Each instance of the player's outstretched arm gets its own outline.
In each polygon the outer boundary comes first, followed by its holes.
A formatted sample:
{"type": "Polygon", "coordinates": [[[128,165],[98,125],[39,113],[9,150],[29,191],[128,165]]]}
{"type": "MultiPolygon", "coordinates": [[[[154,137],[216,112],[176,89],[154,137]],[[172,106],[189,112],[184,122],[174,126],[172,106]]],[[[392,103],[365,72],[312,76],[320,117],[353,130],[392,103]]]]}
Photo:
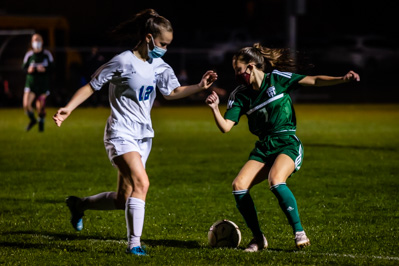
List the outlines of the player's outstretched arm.
{"type": "Polygon", "coordinates": [[[217,80],[217,73],[213,71],[209,70],[203,76],[201,80],[198,84],[185,86],[181,86],[173,90],[170,95],[164,95],[165,99],[169,100],[173,100],[183,98],[198,92],[202,90],[208,89],[213,83],[213,82],[217,80]]]}
{"type": "Polygon", "coordinates": [[[300,80],[299,83],[300,84],[304,86],[330,86],[349,82],[354,81],[360,81],[360,75],[353,71],[349,71],[346,75],[338,77],[322,75],[311,76],[307,76],[300,80]]]}
{"type": "Polygon", "coordinates": [[[93,94],[94,91],[90,84],[86,84],[86,85],[82,87],[77,91],[75,93],[72,98],[69,102],[65,107],[59,109],[55,115],[53,116],[53,120],[54,120],[58,127],[60,127],[62,123],[71,113],[74,109],[82,103],[93,94]]]}
{"type": "Polygon", "coordinates": [[[214,116],[215,121],[219,129],[220,129],[222,133],[226,133],[230,131],[233,126],[234,126],[235,122],[224,118],[221,114],[219,108],[219,98],[216,92],[212,91],[212,92],[207,98],[205,102],[206,102],[211,109],[214,116]]]}

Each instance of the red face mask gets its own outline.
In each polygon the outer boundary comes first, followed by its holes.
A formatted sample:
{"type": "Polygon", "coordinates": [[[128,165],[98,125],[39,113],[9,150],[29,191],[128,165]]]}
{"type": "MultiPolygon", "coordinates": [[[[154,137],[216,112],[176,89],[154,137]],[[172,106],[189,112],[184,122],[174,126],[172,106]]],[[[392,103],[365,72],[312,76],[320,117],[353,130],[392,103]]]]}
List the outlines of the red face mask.
{"type": "Polygon", "coordinates": [[[246,69],[245,72],[244,72],[240,74],[236,74],[236,76],[235,77],[237,82],[242,85],[250,85],[250,74],[246,73],[246,69]]]}

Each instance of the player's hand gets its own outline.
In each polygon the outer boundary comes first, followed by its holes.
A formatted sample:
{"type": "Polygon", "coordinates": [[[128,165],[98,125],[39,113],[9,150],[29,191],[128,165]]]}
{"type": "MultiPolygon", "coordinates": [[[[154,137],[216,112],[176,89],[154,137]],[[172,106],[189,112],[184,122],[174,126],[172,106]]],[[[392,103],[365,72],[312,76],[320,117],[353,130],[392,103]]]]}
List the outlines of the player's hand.
{"type": "Polygon", "coordinates": [[[42,73],[46,71],[45,67],[42,65],[37,65],[36,69],[37,69],[38,72],[42,73]]]}
{"type": "Polygon", "coordinates": [[[27,70],[28,73],[33,73],[35,71],[35,67],[33,66],[29,66],[27,70]]]}
{"type": "Polygon", "coordinates": [[[219,104],[220,101],[218,96],[216,92],[215,91],[211,91],[213,92],[207,97],[205,101],[208,106],[210,106],[212,108],[216,108],[219,104]]]}
{"type": "Polygon", "coordinates": [[[53,117],[53,119],[57,126],[60,127],[63,121],[70,115],[71,111],[69,109],[65,108],[60,108],[57,112],[53,117]]]}
{"type": "Polygon", "coordinates": [[[352,71],[350,71],[342,78],[346,81],[360,81],[360,78],[359,74],[358,74],[355,72],[351,70],[352,71]]]}
{"type": "Polygon", "coordinates": [[[213,82],[217,80],[217,73],[211,70],[208,70],[203,76],[199,84],[200,87],[204,89],[208,89],[213,83],[213,82]]]}

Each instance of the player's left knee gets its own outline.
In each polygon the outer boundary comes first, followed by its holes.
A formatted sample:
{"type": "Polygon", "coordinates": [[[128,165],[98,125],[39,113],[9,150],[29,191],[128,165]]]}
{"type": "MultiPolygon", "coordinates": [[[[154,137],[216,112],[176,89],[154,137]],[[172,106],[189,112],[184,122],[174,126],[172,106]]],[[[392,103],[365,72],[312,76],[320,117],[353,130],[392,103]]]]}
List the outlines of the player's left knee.
{"type": "Polygon", "coordinates": [[[287,179],[288,178],[284,175],[280,174],[276,174],[272,175],[270,173],[268,179],[269,187],[270,187],[274,186],[278,184],[285,183],[287,179]]]}

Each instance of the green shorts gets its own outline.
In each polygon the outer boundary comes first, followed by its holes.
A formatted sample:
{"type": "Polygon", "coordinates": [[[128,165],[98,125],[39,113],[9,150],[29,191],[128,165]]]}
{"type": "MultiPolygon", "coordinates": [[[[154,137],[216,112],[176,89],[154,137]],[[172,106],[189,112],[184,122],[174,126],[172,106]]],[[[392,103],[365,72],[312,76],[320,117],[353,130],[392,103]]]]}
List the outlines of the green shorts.
{"type": "Polygon", "coordinates": [[[295,165],[295,172],[299,170],[302,164],[304,153],[303,147],[301,142],[295,135],[291,134],[280,134],[276,135],[270,136],[261,141],[257,141],[254,148],[250,154],[249,159],[261,162],[271,167],[279,154],[286,154],[294,161],[295,165]]]}
{"type": "Polygon", "coordinates": [[[32,92],[36,94],[38,96],[44,94],[49,94],[50,86],[48,77],[43,75],[44,76],[37,76],[31,77],[33,76],[28,76],[25,83],[25,92],[32,92]]]}

